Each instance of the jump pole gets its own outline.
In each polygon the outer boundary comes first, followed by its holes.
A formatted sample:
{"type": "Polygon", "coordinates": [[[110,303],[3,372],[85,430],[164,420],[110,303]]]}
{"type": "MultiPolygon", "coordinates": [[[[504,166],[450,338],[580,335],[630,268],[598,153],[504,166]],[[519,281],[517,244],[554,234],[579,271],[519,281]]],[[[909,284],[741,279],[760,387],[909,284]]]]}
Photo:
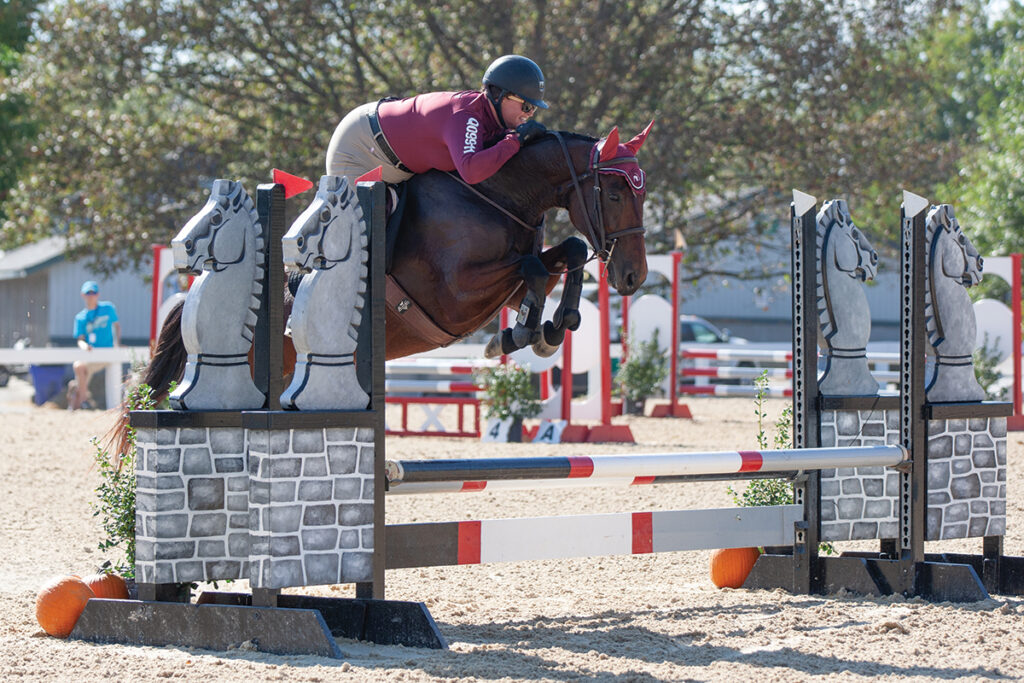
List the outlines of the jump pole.
{"type": "Polygon", "coordinates": [[[385,469],[390,491],[400,491],[407,486],[426,483],[480,483],[502,481],[534,481],[555,480],[564,485],[600,485],[607,480],[635,483],[652,483],[657,477],[676,477],[718,475],[732,477],[738,474],[759,474],[853,467],[898,467],[909,460],[908,450],[900,445],[878,445],[861,447],[785,449],[757,451],[733,451],[678,453],[608,454],[585,456],[548,456],[508,458],[387,461],[385,469]]]}

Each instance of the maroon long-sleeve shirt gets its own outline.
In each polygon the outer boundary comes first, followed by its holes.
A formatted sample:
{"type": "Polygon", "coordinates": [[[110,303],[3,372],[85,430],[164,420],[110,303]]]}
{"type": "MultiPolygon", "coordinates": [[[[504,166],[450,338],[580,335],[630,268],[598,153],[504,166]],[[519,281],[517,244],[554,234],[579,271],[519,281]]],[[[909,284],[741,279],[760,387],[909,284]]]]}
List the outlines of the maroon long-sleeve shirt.
{"type": "Polygon", "coordinates": [[[403,164],[416,174],[435,169],[445,171],[457,170],[462,178],[472,184],[481,182],[497,172],[505,162],[519,150],[520,146],[515,133],[504,129],[497,120],[492,108],[483,93],[474,91],[429,93],[403,99],[382,102],[377,110],[381,128],[388,142],[403,164]],[[491,147],[484,149],[483,144],[503,133],[504,137],[491,147]]]}

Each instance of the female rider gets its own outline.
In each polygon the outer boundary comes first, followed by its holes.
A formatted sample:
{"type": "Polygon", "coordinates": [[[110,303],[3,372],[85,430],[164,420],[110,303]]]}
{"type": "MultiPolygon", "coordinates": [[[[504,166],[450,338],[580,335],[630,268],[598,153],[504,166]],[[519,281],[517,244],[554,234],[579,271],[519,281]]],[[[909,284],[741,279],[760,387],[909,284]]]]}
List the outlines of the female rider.
{"type": "Polygon", "coordinates": [[[531,119],[537,108],[549,108],[543,99],[544,77],[536,63],[524,56],[506,55],[495,60],[484,73],[482,91],[435,92],[402,99],[387,99],[362,105],[345,116],[334,131],[326,156],[326,174],[347,177],[351,184],[360,176],[381,166],[383,181],[394,184],[430,170],[455,171],[469,184],[479,183],[492,175],[527,142],[544,134],[546,127],[531,119]]]}

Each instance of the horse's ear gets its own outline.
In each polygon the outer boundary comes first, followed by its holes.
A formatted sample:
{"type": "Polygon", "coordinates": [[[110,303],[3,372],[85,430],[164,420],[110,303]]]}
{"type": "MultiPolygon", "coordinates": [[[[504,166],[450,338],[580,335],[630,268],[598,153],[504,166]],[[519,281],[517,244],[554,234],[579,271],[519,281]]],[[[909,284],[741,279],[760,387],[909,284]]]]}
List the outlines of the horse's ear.
{"type": "Polygon", "coordinates": [[[617,125],[600,144],[600,148],[599,162],[607,161],[616,158],[619,144],[619,135],[617,125]]]}
{"type": "Polygon", "coordinates": [[[625,144],[626,147],[635,155],[643,145],[654,124],[654,120],[653,119],[643,131],[625,144]]]}

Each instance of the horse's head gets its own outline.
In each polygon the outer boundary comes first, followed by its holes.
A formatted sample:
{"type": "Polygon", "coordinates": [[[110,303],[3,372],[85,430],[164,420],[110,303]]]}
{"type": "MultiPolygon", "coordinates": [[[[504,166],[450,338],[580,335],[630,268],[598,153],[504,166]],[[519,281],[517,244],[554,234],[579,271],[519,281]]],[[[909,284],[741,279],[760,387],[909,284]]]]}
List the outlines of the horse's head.
{"type": "Polygon", "coordinates": [[[977,284],[982,280],[983,260],[977,250],[963,231],[957,219],[952,205],[942,204],[931,208],[926,221],[927,240],[929,253],[933,259],[940,259],[942,273],[947,277],[960,282],[966,287],[977,284]]]}
{"type": "Polygon", "coordinates": [[[317,193],[313,201],[294,222],[282,240],[284,260],[285,264],[306,272],[313,268],[324,270],[347,258],[351,252],[353,227],[361,218],[361,212],[355,200],[355,195],[344,177],[326,175],[321,177],[317,193]]]}
{"type": "Polygon", "coordinates": [[[241,184],[236,181],[218,179],[213,184],[209,200],[199,213],[192,217],[171,242],[175,266],[180,271],[198,275],[203,269],[218,271],[229,265],[241,262],[245,258],[247,233],[253,229],[253,218],[247,207],[247,196],[241,184]]]}
{"type": "Polygon", "coordinates": [[[873,279],[877,273],[878,255],[863,233],[852,220],[847,204],[844,200],[831,200],[823,206],[817,218],[819,238],[823,238],[827,233],[829,241],[834,245],[834,263],[837,268],[855,278],[865,281],[873,279]]]}
{"type": "Polygon", "coordinates": [[[609,281],[621,295],[631,295],[642,285],[647,275],[647,267],[643,221],[643,205],[645,197],[645,174],[639,166],[636,155],[646,139],[653,125],[653,121],[640,134],[621,145],[617,128],[593,146],[584,175],[574,179],[574,197],[569,204],[569,219],[589,240],[597,256],[607,263],[609,281]]]}

